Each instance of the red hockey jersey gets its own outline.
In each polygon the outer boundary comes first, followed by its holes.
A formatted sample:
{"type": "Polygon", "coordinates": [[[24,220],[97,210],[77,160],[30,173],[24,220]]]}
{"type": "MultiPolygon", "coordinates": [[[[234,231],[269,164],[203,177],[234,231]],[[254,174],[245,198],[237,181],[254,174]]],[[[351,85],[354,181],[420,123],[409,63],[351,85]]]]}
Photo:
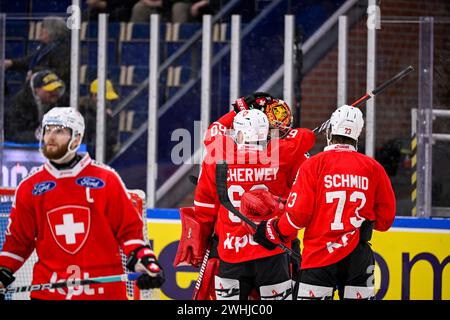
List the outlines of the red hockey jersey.
{"type": "Polygon", "coordinates": [[[359,242],[359,228],[362,222],[366,219],[375,221],[375,230],[384,231],[390,228],[395,217],[396,205],[394,193],[389,179],[384,169],[377,161],[358,152],[350,145],[330,145],[324,151],[310,158],[300,167],[297,178],[291,191],[286,207],[286,211],[281,218],[278,226],[281,234],[288,234],[295,230],[305,227],[302,256],[302,268],[313,268],[330,265],[339,261],[352,252],[359,242]]]}
{"type": "Polygon", "coordinates": [[[205,136],[204,143],[207,147],[217,136],[225,135],[228,129],[232,128],[233,121],[236,114],[235,111],[230,111],[214,122],[209,126],[205,136]]]}
{"type": "Polygon", "coordinates": [[[241,197],[245,192],[256,189],[266,189],[278,196],[287,197],[295,177],[298,166],[302,163],[305,158],[304,154],[312,147],[315,141],[315,136],[313,132],[307,129],[294,129],[286,139],[275,139],[269,142],[267,149],[261,150],[249,148],[238,148],[231,137],[218,135],[208,144],[206,157],[203,162],[198,184],[195,195],[195,213],[197,220],[204,224],[215,225],[215,232],[219,238],[218,252],[221,259],[230,263],[235,263],[247,261],[282,253],[281,249],[270,251],[265,249],[254,241],[251,235],[243,225],[242,220],[221,206],[217,194],[215,177],[216,161],[224,159],[229,163],[227,183],[229,197],[234,206],[239,210],[241,197]]]}
{"type": "MultiPolygon", "coordinates": [[[[56,282],[68,279],[83,279],[124,273],[119,248],[120,246],[126,255],[139,246],[146,244],[143,239],[143,221],[133,205],[120,178],[113,169],[93,161],[87,153],[72,169],[58,170],[48,162],[40,167],[21,182],[17,189],[3,250],[0,254],[0,266],[4,266],[16,272],[35,248],[38,258],[33,271],[33,284],[56,282]]],[[[126,288],[124,283],[119,282],[99,285],[32,292],[31,297],[39,299],[126,299],[126,288]]]]}

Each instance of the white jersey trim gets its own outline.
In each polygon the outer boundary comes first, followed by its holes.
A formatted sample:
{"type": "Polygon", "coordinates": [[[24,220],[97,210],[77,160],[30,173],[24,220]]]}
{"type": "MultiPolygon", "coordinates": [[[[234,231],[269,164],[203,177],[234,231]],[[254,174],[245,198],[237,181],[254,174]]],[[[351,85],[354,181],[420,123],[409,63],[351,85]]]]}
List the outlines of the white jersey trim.
{"type": "Polygon", "coordinates": [[[356,151],[356,149],[353,145],[347,144],[331,144],[333,145],[326,146],[324,149],[324,151],[334,150],[341,151],[356,151]]]}
{"type": "Polygon", "coordinates": [[[290,218],[288,213],[286,211],[286,216],[288,221],[291,226],[298,230],[302,229],[300,228],[302,227],[299,227],[295,224],[294,224],[290,218]]]}
{"type": "Polygon", "coordinates": [[[124,246],[139,244],[143,245],[147,245],[148,244],[144,241],[139,239],[132,239],[134,240],[129,240],[124,242],[124,246]]]}
{"type": "Polygon", "coordinates": [[[202,207],[210,208],[214,208],[215,206],[214,204],[202,203],[203,202],[194,201],[194,205],[202,207]]]}
{"type": "Polygon", "coordinates": [[[19,256],[9,252],[0,252],[0,256],[4,256],[17,260],[24,263],[25,259],[19,256]]]}
{"type": "Polygon", "coordinates": [[[54,177],[58,179],[61,178],[74,177],[78,175],[81,171],[91,163],[91,159],[88,153],[86,153],[83,157],[73,168],[64,170],[59,170],[54,167],[49,161],[44,164],[45,169],[54,177]]]}

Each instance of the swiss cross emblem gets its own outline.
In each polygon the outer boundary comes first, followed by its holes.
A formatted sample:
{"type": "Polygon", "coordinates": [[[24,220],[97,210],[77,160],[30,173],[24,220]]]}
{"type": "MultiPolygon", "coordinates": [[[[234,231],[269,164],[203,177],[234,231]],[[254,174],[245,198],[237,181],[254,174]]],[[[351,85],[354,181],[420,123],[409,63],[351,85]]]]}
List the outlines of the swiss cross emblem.
{"type": "Polygon", "coordinates": [[[62,206],[47,212],[47,220],[54,239],[61,249],[70,254],[75,254],[80,250],[88,238],[90,227],[90,208],[79,206],[62,206]]]}

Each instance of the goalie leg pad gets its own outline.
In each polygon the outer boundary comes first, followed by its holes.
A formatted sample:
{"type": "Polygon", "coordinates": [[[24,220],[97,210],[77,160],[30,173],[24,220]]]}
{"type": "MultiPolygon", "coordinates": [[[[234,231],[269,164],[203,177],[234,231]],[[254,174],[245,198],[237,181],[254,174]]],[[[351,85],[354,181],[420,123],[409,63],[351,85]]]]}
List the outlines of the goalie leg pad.
{"type": "Polygon", "coordinates": [[[317,299],[326,300],[332,300],[334,291],[334,288],[332,287],[321,286],[309,284],[301,282],[300,282],[299,286],[298,295],[298,300],[313,300],[317,299]]]}
{"type": "Polygon", "coordinates": [[[344,289],[344,299],[362,299],[373,300],[375,296],[375,291],[373,286],[369,287],[357,286],[345,286],[344,289]]]}
{"type": "Polygon", "coordinates": [[[197,291],[195,296],[193,300],[216,300],[215,286],[214,279],[218,273],[220,260],[217,258],[209,258],[207,262],[206,266],[203,272],[203,277],[200,283],[198,288],[195,288],[197,291]]]}
{"type": "Polygon", "coordinates": [[[263,286],[259,287],[260,291],[261,300],[292,300],[292,282],[289,278],[289,280],[285,281],[284,282],[275,284],[263,286]]]}
{"type": "Polygon", "coordinates": [[[240,296],[240,289],[239,280],[235,279],[224,278],[217,276],[215,276],[215,289],[217,300],[239,300],[240,296]]]}

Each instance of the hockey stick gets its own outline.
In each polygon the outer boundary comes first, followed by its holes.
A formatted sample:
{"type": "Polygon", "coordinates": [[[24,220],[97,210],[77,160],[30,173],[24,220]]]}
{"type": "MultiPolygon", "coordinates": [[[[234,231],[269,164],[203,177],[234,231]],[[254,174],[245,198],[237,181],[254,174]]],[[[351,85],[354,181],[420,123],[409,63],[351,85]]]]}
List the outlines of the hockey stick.
{"type": "MultiPolygon", "coordinates": [[[[383,91],[389,86],[395,82],[396,82],[404,77],[409,73],[415,69],[411,66],[411,65],[406,68],[394,76],[390,79],[386,81],[376,88],[372,90],[373,91],[367,93],[351,104],[351,106],[355,107],[364,102],[370,99],[383,91]]],[[[327,127],[329,123],[329,119],[323,123],[319,126],[314,129],[313,131],[315,134],[319,134],[324,131],[327,127]]]]}
{"type": "Polygon", "coordinates": [[[136,272],[134,273],[125,274],[106,276],[98,277],[86,279],[77,279],[54,283],[38,284],[33,285],[16,287],[6,288],[0,288],[0,294],[5,295],[3,294],[11,293],[30,292],[34,291],[47,290],[59,288],[72,287],[81,285],[96,284],[118,282],[135,281],[144,273],[136,272]]]}
{"type": "MultiPolygon", "coordinates": [[[[228,196],[227,185],[227,180],[228,164],[224,159],[223,161],[218,161],[216,165],[216,181],[217,191],[220,202],[226,209],[230,211],[246,223],[256,231],[257,226],[254,222],[247,217],[236,209],[231,202],[228,196]]],[[[300,256],[282,243],[276,245],[285,252],[294,258],[299,260],[300,256]]]]}
{"type": "Polygon", "coordinates": [[[189,175],[188,178],[190,182],[196,186],[197,186],[198,182],[198,177],[197,177],[193,175],[189,175]]]}
{"type": "Polygon", "coordinates": [[[206,251],[200,268],[198,278],[195,285],[193,292],[192,300],[197,300],[197,296],[202,283],[204,274],[209,257],[210,253],[211,243],[210,243],[209,247],[206,251]]]}

